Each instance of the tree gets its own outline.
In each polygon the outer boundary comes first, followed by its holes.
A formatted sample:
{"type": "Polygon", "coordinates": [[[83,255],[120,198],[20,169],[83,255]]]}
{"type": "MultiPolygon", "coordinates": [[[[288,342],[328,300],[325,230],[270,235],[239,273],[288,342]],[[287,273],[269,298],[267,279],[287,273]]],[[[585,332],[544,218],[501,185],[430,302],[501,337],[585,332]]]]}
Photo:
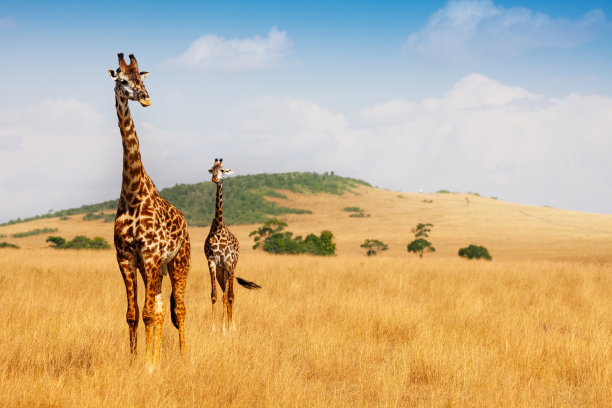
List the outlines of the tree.
{"type": "Polygon", "coordinates": [[[376,239],[366,239],[361,245],[361,247],[367,249],[366,255],[369,256],[376,256],[378,251],[384,251],[388,249],[388,246],[383,242],[376,239]]]}
{"type": "Polygon", "coordinates": [[[434,224],[428,223],[420,223],[411,231],[414,233],[415,239],[407,245],[407,251],[418,254],[421,259],[422,259],[424,252],[435,252],[435,249],[430,242],[424,239],[428,237],[434,224]]]}
{"type": "Polygon", "coordinates": [[[293,237],[293,232],[283,230],[287,224],[275,219],[271,219],[258,229],[250,233],[250,236],[255,235],[254,240],[255,242],[254,249],[261,247],[264,251],[279,254],[295,254],[308,253],[316,255],[334,255],[336,246],[333,240],[333,234],[327,230],[322,231],[320,235],[310,234],[304,239],[300,236],[293,237]]]}
{"type": "Polygon", "coordinates": [[[427,238],[430,231],[433,226],[434,225],[430,223],[422,224],[424,223],[420,223],[411,231],[415,234],[415,238],[427,238]]]}
{"type": "Polygon", "coordinates": [[[58,249],[63,248],[65,247],[66,241],[64,238],[56,236],[49,236],[46,240],[46,242],[50,242],[51,247],[58,249]]]}
{"type": "Polygon", "coordinates": [[[488,251],[485,247],[472,244],[467,247],[459,249],[458,254],[461,258],[462,257],[469,259],[479,259],[483,258],[487,260],[492,260],[492,258],[488,251]]]}
{"type": "Polygon", "coordinates": [[[435,252],[435,249],[430,242],[422,238],[418,238],[411,242],[407,247],[407,251],[419,254],[420,258],[422,259],[424,252],[435,252]]]}
{"type": "Polygon", "coordinates": [[[256,249],[261,246],[263,248],[264,243],[268,237],[281,232],[288,224],[277,219],[270,219],[264,223],[263,226],[249,234],[249,237],[255,235],[254,240],[255,243],[252,249],[256,249]]]}

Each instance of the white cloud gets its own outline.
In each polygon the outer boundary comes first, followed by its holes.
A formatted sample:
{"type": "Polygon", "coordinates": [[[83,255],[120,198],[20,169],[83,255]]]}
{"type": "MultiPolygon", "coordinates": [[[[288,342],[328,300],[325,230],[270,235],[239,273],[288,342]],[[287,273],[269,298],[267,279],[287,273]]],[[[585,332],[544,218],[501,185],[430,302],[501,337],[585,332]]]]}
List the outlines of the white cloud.
{"type": "Polygon", "coordinates": [[[470,63],[488,59],[513,57],[530,50],[539,48],[570,47],[591,40],[609,28],[605,15],[600,9],[592,10],[577,20],[551,17],[543,13],[520,7],[505,8],[488,0],[456,0],[448,2],[442,9],[435,12],[422,29],[410,35],[404,45],[404,52],[408,54],[419,54],[428,58],[461,63],[470,63]]]}
{"type": "Polygon", "coordinates": [[[1,206],[1,221],[45,212],[50,208],[60,209],[79,205],[96,200],[109,199],[117,194],[117,186],[111,185],[113,165],[120,168],[122,158],[113,156],[113,150],[121,151],[118,132],[110,127],[115,120],[104,121],[102,116],[88,104],[75,100],[53,100],[0,112],[0,194],[3,198],[1,206]]]}
{"type": "MultiPolygon", "coordinates": [[[[612,206],[612,188],[606,183],[612,172],[612,165],[604,153],[612,150],[612,140],[605,135],[612,134],[612,98],[601,96],[584,96],[572,94],[560,100],[535,95],[519,87],[510,87],[478,74],[471,74],[461,80],[445,96],[425,100],[419,103],[397,99],[361,110],[359,121],[371,127],[367,139],[360,142],[367,145],[368,154],[387,159],[376,164],[382,171],[376,172],[378,179],[370,178],[375,183],[405,190],[423,188],[433,190],[444,188],[462,191],[477,191],[524,203],[549,204],[567,208],[585,208],[585,197],[592,197],[591,211],[609,211],[612,206]]],[[[367,159],[355,157],[356,163],[367,159]]]]}
{"type": "MultiPolygon", "coordinates": [[[[201,123],[194,119],[186,132],[160,126],[157,116],[136,124],[141,141],[141,153],[146,170],[160,188],[178,183],[208,180],[207,170],[215,157],[221,157],[238,174],[293,171],[334,171],[338,174],[367,180],[375,185],[405,191],[449,189],[456,191],[473,191],[518,202],[610,213],[612,206],[612,165],[608,155],[612,148],[612,98],[598,95],[589,96],[573,94],[557,99],[534,94],[523,88],[508,85],[479,74],[470,74],[460,80],[442,96],[419,101],[397,98],[364,108],[358,114],[349,116],[303,98],[267,96],[226,108],[214,107],[201,112],[201,123]]],[[[85,103],[73,100],[56,100],[0,113],[0,221],[43,213],[50,208],[60,209],[115,198],[119,195],[121,171],[121,145],[114,115],[107,118],[85,103]]]]}
{"type": "Polygon", "coordinates": [[[256,36],[250,38],[236,39],[227,39],[211,34],[203,36],[192,42],[186,51],[177,57],[166,61],[166,66],[175,66],[204,71],[242,71],[256,69],[266,69],[278,67],[290,52],[292,47],[292,42],[287,36],[285,31],[279,31],[276,27],[272,27],[266,37],[256,36]]]}
{"type": "Polygon", "coordinates": [[[571,95],[558,99],[537,95],[521,87],[510,86],[480,74],[470,74],[460,80],[443,96],[416,102],[399,98],[364,108],[356,116],[348,116],[301,98],[264,97],[233,108],[234,114],[221,115],[226,120],[214,124],[208,123],[208,140],[194,141],[193,150],[210,156],[221,155],[237,174],[302,170],[326,171],[333,170],[342,175],[361,178],[379,186],[406,191],[448,189],[459,191],[474,191],[518,202],[595,211],[609,211],[612,206],[612,188],[606,181],[612,174],[612,165],[604,153],[612,150],[612,141],[607,135],[612,134],[612,97],[571,95]]]}

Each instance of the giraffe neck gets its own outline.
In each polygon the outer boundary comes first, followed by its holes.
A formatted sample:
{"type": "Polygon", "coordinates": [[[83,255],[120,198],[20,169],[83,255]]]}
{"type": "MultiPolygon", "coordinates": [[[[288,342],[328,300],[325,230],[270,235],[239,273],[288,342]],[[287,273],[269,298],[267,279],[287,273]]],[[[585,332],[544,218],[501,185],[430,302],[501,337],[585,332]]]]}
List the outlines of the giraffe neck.
{"type": "Polygon", "coordinates": [[[223,225],[223,215],[222,217],[223,208],[222,193],[223,189],[222,182],[218,182],[220,183],[217,183],[216,204],[215,216],[213,224],[216,226],[223,225]]]}
{"type": "Polygon", "coordinates": [[[121,196],[129,202],[131,202],[138,198],[139,193],[142,189],[146,177],[139,150],[139,142],[131,115],[128,105],[128,99],[116,94],[116,107],[123,148],[123,164],[122,187],[121,196]]]}

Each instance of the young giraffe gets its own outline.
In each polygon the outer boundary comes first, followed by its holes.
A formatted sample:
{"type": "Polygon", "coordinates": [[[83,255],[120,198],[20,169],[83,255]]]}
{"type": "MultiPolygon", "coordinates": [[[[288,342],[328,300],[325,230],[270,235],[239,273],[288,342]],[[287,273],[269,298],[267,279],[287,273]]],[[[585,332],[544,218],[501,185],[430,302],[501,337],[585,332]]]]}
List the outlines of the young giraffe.
{"type": "Polygon", "coordinates": [[[130,65],[126,64],[121,52],[117,71],[109,70],[110,77],[115,80],[115,89],[116,108],[123,147],[123,182],[115,221],[114,238],[118,264],[125,284],[127,295],[127,311],[126,315],[129,331],[131,353],[136,354],[139,313],[137,301],[137,269],[141,273],[145,287],[145,299],[142,313],[146,334],[146,358],[151,368],[159,362],[161,333],[165,312],[165,307],[161,293],[163,276],[169,274],[172,286],[171,305],[171,320],[178,329],[181,355],[185,350],[184,327],[185,313],[184,294],[191,253],[187,225],[183,214],[171,204],[160,196],[154,184],[143,167],[139,150],[139,142],[128,106],[128,100],[138,101],[143,107],[150,106],[150,99],[142,80],[147,77],[148,72],[139,72],[137,61],[133,55],[129,55],[130,65]]]}
{"type": "MultiPolygon", "coordinates": [[[[237,239],[223,222],[222,213],[223,202],[222,197],[222,186],[224,175],[233,173],[233,171],[222,167],[223,159],[215,160],[214,165],[209,171],[212,175],[212,182],[217,184],[215,217],[211,225],[210,231],[205,241],[204,250],[209,268],[211,281],[212,319],[212,331],[215,332],[215,312],[216,292],[215,275],[223,293],[222,329],[225,334],[225,315],[227,314],[228,325],[231,331],[235,331],[235,327],[232,321],[232,312],[234,297],[233,287],[234,273],[238,261],[239,249],[239,243],[237,239]]],[[[257,289],[262,288],[255,283],[236,277],[238,283],[248,289],[257,289]]]]}

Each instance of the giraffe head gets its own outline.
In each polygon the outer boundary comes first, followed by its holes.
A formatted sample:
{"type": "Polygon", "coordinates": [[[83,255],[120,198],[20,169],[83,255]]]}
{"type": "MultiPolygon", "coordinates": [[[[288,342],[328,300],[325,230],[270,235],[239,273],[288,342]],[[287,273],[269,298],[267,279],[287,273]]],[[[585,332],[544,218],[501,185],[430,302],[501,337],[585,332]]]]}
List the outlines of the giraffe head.
{"type": "Polygon", "coordinates": [[[222,182],[225,174],[231,174],[234,172],[231,170],[223,168],[222,162],[223,160],[222,158],[220,159],[215,158],[215,161],[213,166],[209,171],[212,175],[212,179],[211,181],[217,184],[223,183],[222,182]]]}
{"type": "Polygon", "coordinates": [[[149,72],[139,72],[138,68],[138,64],[133,54],[129,54],[130,63],[129,65],[125,62],[123,53],[118,53],[119,67],[116,71],[112,70],[109,70],[109,74],[112,79],[115,80],[115,92],[116,94],[125,98],[139,102],[143,106],[150,106],[150,101],[149,96],[144,85],[143,80],[148,76],[149,72]]]}

